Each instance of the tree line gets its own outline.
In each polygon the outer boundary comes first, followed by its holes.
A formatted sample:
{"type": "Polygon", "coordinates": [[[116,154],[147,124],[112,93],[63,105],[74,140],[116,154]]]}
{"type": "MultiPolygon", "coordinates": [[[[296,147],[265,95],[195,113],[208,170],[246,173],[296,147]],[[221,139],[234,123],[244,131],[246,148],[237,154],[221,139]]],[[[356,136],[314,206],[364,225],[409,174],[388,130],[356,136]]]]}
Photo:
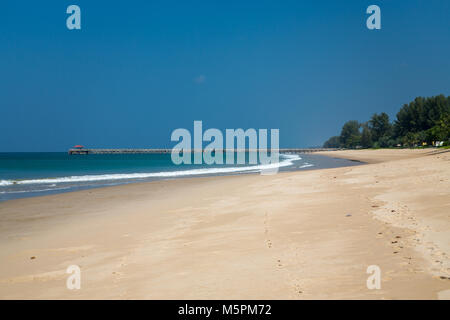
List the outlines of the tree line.
{"type": "Polygon", "coordinates": [[[379,114],[373,114],[369,121],[361,123],[355,120],[347,121],[343,126],[340,135],[329,138],[323,145],[326,148],[383,148],[400,146],[405,147],[410,147],[426,145],[431,145],[437,141],[443,141],[444,145],[450,145],[450,96],[439,95],[431,97],[418,97],[413,101],[408,104],[404,104],[397,114],[395,121],[391,122],[388,115],[383,112],[379,114]]]}

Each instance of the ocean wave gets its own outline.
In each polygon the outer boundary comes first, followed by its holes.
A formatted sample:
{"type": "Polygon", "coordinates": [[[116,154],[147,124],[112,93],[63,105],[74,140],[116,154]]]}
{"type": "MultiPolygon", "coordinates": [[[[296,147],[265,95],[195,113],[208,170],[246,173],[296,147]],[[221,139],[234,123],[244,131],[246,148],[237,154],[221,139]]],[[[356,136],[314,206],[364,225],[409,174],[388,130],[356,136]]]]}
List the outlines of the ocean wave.
{"type": "MultiPolygon", "coordinates": [[[[152,178],[165,178],[189,176],[200,175],[221,174],[245,172],[259,172],[265,170],[272,170],[293,165],[293,161],[301,160],[301,157],[297,155],[290,155],[282,154],[278,163],[238,167],[205,168],[173,171],[138,173],[123,173],[113,174],[91,175],[73,176],[49,178],[22,180],[0,180],[0,186],[21,185],[44,184],[68,183],[85,182],[109,181],[114,180],[128,180],[152,178]]],[[[314,165],[304,163],[300,168],[314,165]]]]}

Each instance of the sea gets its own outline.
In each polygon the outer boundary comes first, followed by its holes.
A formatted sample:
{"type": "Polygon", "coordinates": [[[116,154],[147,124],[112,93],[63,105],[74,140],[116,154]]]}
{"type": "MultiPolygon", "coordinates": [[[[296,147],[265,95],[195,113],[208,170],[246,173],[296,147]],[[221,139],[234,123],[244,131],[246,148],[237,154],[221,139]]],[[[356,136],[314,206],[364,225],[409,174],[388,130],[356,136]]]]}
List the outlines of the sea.
{"type": "MultiPolygon", "coordinates": [[[[0,201],[53,194],[93,188],[148,181],[175,179],[193,177],[246,174],[259,174],[267,166],[260,163],[252,164],[248,163],[250,156],[246,154],[246,163],[238,165],[174,164],[170,154],[105,154],[71,155],[65,152],[47,152],[43,153],[31,152],[21,153],[0,153],[0,201]]],[[[280,171],[308,170],[358,165],[358,162],[308,153],[309,154],[279,154],[279,162],[275,165],[280,171]]]]}

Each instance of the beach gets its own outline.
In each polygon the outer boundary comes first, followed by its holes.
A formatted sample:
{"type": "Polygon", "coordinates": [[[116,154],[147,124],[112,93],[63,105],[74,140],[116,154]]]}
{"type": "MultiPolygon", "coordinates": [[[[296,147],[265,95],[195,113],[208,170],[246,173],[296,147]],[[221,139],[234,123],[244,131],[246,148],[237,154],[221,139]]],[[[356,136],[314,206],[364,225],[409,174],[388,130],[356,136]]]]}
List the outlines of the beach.
{"type": "Polygon", "coordinates": [[[445,149],[324,151],[323,155],[367,162],[359,166],[303,171],[281,172],[275,175],[246,174],[233,176],[202,177],[128,184],[39,197],[11,200],[0,203],[0,298],[5,299],[450,299],[450,151],[445,149]],[[77,291],[66,288],[67,268],[72,265],[80,266],[82,287],[77,291]],[[369,290],[367,286],[367,268],[372,265],[380,266],[382,288],[369,290]]]}

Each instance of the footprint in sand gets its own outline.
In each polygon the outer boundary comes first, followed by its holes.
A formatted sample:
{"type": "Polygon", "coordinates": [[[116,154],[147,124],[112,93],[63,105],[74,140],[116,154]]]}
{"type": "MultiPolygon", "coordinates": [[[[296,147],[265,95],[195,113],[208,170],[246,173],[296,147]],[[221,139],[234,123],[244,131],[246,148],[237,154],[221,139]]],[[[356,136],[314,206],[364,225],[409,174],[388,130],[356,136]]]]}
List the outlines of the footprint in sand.
{"type": "MultiPolygon", "coordinates": [[[[303,294],[303,290],[299,284],[298,283],[294,283],[294,289],[295,293],[301,295],[299,294],[303,294]]],[[[297,282],[296,280],[295,282],[297,282]]]]}
{"type": "MultiPolygon", "coordinates": [[[[264,222],[264,232],[267,236],[269,232],[268,225],[268,215],[266,211],[265,215],[264,220],[263,224],[264,222]]],[[[272,247],[272,243],[270,239],[266,239],[266,243],[268,248],[271,248],[272,247]]]]}
{"type": "Polygon", "coordinates": [[[278,264],[278,267],[282,267],[283,266],[280,259],[277,260],[278,264]]]}

